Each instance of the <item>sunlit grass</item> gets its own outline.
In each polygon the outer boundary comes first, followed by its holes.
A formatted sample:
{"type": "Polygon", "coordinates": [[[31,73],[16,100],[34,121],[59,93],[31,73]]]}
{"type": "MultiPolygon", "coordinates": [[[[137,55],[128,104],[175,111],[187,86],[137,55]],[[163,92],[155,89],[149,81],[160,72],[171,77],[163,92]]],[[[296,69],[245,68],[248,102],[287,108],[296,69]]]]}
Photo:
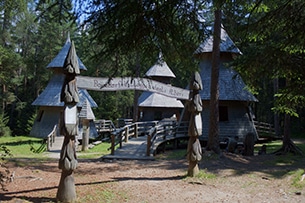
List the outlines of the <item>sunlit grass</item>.
{"type": "MultiPolygon", "coordinates": [[[[13,155],[9,158],[38,158],[42,159],[49,158],[46,156],[41,154],[46,151],[46,144],[44,140],[42,139],[24,136],[17,136],[15,137],[0,137],[0,146],[3,146],[8,149],[11,155],[13,155]]],[[[94,146],[94,147],[88,150],[84,151],[77,152],[78,158],[88,159],[92,159],[101,157],[102,156],[110,153],[109,146],[110,148],[110,143],[105,142],[94,146]]],[[[4,153],[0,151],[0,154],[4,153]]]]}
{"type": "Polygon", "coordinates": [[[257,154],[260,149],[261,149],[262,145],[266,145],[267,146],[266,150],[267,154],[274,152],[279,149],[280,149],[282,145],[282,141],[281,140],[277,140],[275,141],[274,141],[266,143],[260,144],[256,144],[254,147],[254,153],[257,154]]]}
{"type": "Polygon", "coordinates": [[[46,149],[46,145],[43,139],[36,138],[24,136],[20,136],[12,137],[8,136],[10,137],[0,137],[0,144],[1,146],[5,146],[9,151],[12,156],[12,158],[42,158],[41,153],[45,151],[46,149]]]}
{"type": "Polygon", "coordinates": [[[304,174],[304,169],[300,169],[293,171],[289,172],[289,176],[290,174],[292,178],[292,182],[291,185],[298,189],[302,189],[305,188],[305,179],[303,180],[302,181],[302,177],[304,174]]]}
{"type": "Polygon", "coordinates": [[[202,169],[204,170],[200,170],[199,173],[194,177],[201,179],[215,179],[217,176],[214,174],[207,171],[207,169],[202,169]]]}
{"type": "Polygon", "coordinates": [[[79,151],[77,154],[78,158],[85,159],[85,158],[88,159],[100,158],[100,157],[105,155],[110,154],[110,150],[107,149],[111,146],[111,144],[106,142],[103,142],[99,144],[94,146],[94,147],[85,151],[79,151]]]}

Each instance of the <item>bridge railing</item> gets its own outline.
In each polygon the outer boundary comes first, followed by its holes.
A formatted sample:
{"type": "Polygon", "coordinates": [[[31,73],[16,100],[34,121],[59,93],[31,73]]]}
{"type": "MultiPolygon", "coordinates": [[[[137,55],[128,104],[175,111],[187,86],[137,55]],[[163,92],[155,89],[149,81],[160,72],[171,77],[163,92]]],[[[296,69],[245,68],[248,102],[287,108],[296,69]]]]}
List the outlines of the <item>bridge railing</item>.
{"type": "Polygon", "coordinates": [[[57,125],[54,125],[53,129],[49,134],[46,139],[47,149],[47,151],[50,151],[51,147],[53,146],[53,144],[55,141],[57,130],[57,125]]]}
{"type": "Polygon", "coordinates": [[[116,128],[112,121],[111,120],[99,119],[101,120],[96,120],[94,121],[95,125],[96,128],[98,132],[111,132],[115,130],[116,128]]]}
{"type": "Polygon", "coordinates": [[[182,122],[178,123],[175,121],[171,121],[173,122],[161,122],[149,131],[149,133],[147,136],[147,143],[146,156],[150,156],[154,151],[155,153],[155,148],[161,143],[167,140],[176,139],[174,138],[180,137],[187,136],[188,132],[188,122],[182,122]]]}
{"type": "Polygon", "coordinates": [[[274,129],[273,125],[268,123],[257,121],[253,121],[254,125],[259,136],[260,137],[276,137],[275,129],[274,129]]]}
{"type": "Polygon", "coordinates": [[[123,148],[122,147],[122,143],[124,142],[128,142],[129,138],[133,137],[137,138],[138,136],[142,136],[148,134],[149,130],[153,127],[157,125],[158,121],[150,121],[148,122],[138,122],[126,125],[120,128],[115,130],[111,135],[111,144],[110,148],[107,149],[110,150],[111,150],[111,155],[114,155],[115,147],[123,148]]]}

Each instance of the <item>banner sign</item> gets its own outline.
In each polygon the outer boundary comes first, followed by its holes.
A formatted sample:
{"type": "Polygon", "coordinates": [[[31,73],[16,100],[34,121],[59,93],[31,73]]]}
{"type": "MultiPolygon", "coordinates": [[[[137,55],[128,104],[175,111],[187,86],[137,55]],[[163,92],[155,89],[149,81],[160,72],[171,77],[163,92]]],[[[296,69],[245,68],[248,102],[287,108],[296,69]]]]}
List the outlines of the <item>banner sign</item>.
{"type": "Polygon", "coordinates": [[[189,100],[189,95],[190,91],[189,90],[176,87],[149,79],[145,78],[122,77],[120,78],[101,78],[95,77],[77,76],[77,87],[90,90],[101,91],[109,91],[132,90],[137,90],[148,91],[158,93],[166,96],[184,100],[189,100]]]}

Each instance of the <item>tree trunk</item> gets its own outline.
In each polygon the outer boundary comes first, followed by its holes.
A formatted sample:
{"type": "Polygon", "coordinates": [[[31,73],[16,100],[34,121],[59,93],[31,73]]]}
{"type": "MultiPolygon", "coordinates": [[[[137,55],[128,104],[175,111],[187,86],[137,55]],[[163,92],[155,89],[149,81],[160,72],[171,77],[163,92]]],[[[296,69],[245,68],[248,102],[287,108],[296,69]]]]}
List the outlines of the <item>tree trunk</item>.
{"type": "MultiPolygon", "coordinates": [[[[280,134],[281,131],[280,128],[279,113],[275,112],[274,115],[274,124],[275,134],[276,136],[280,136],[281,132],[280,134]]],[[[274,90],[274,94],[277,94],[278,92],[279,87],[278,78],[276,78],[273,80],[274,90]]],[[[274,99],[276,99],[275,97],[274,99]]]]}
{"type": "Polygon", "coordinates": [[[291,140],[290,135],[290,130],[291,126],[290,128],[291,124],[290,115],[286,114],[285,113],[284,128],[284,133],[283,142],[283,146],[285,147],[288,145],[290,138],[291,140]]]}
{"type": "Polygon", "coordinates": [[[218,127],[219,121],[219,71],[220,55],[220,51],[221,29],[221,11],[218,7],[214,12],[215,17],[214,28],[213,44],[212,63],[211,79],[210,98],[210,108],[209,127],[209,131],[207,147],[208,150],[213,150],[215,153],[220,154],[219,139],[219,125],[218,127]]]}
{"type": "Polygon", "coordinates": [[[282,146],[279,150],[276,151],[272,154],[281,155],[286,154],[290,152],[296,155],[297,154],[299,154],[303,156],[303,153],[301,149],[294,144],[294,143],[291,139],[291,132],[290,134],[291,126],[291,119],[289,114],[285,114],[284,127],[284,132],[282,146]]]}
{"type": "MultiPolygon", "coordinates": [[[[138,117],[138,105],[139,91],[137,90],[135,90],[134,93],[133,109],[133,122],[137,122],[139,118],[138,117]]],[[[135,73],[136,71],[136,77],[139,77],[140,75],[140,70],[141,66],[140,63],[140,59],[137,53],[137,63],[135,73]]]]}
{"type": "Polygon", "coordinates": [[[244,143],[244,155],[247,156],[253,156],[254,154],[255,137],[256,136],[252,133],[248,133],[245,138],[244,143]]]}

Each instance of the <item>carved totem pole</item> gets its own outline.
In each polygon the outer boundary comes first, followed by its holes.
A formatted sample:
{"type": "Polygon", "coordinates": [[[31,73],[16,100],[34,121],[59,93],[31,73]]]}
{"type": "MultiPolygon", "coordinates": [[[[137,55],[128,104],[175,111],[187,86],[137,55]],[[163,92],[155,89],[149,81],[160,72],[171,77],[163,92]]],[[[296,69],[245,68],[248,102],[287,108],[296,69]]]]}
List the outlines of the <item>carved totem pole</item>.
{"type": "Polygon", "coordinates": [[[188,110],[190,114],[189,128],[188,131],[189,139],[187,151],[187,157],[189,164],[188,170],[188,174],[187,175],[192,177],[199,173],[199,169],[198,164],[202,157],[202,151],[199,139],[198,138],[202,133],[202,122],[201,117],[202,105],[202,101],[198,91],[202,89],[202,83],[201,78],[198,72],[195,72],[193,76],[192,77],[190,84],[190,100],[187,106],[188,110]]]}
{"type": "Polygon", "coordinates": [[[77,136],[78,132],[77,104],[79,100],[78,90],[76,84],[76,75],[81,73],[80,72],[78,61],[74,45],[72,41],[70,49],[65,60],[64,67],[65,78],[63,86],[61,92],[61,101],[64,102],[64,111],[61,117],[60,122],[60,130],[62,135],[64,135],[64,139],[60,155],[59,163],[59,167],[62,171],[61,173],[61,177],[56,197],[59,202],[76,202],[76,195],[74,179],[73,173],[77,166],[76,152],[75,145],[75,137],[77,136]]]}

